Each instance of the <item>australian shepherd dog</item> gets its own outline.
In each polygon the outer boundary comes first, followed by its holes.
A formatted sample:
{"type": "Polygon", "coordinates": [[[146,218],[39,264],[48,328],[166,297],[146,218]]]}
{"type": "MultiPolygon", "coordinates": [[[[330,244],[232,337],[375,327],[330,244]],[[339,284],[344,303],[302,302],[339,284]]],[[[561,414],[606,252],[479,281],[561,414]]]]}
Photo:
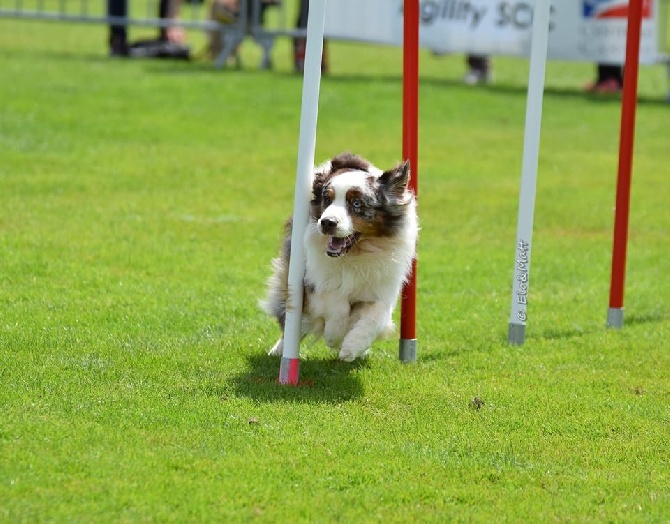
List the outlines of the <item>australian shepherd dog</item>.
{"type": "MultiPolygon", "coordinates": [[[[373,341],[394,332],[392,314],[402,287],[409,275],[416,250],[418,227],[415,196],[408,186],[410,175],[409,162],[400,163],[388,171],[382,171],[360,156],[344,153],[316,167],[313,173],[309,222],[304,235],[305,268],[303,310],[301,324],[302,336],[309,334],[324,338],[326,345],[338,353],[341,360],[350,361],[365,356],[373,341]]],[[[291,226],[290,219],[286,226],[285,237],[279,257],[273,260],[274,273],[269,279],[267,296],[261,307],[276,318],[283,332],[287,308],[291,226]]],[[[283,336],[272,348],[268,354],[282,356],[283,350],[283,336]]]]}

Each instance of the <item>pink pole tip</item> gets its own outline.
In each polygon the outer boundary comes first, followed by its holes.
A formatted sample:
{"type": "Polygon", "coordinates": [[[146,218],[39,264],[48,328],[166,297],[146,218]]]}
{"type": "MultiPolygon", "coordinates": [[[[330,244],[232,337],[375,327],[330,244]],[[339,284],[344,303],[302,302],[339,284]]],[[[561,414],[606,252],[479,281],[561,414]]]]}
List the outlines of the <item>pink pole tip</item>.
{"type": "Polygon", "coordinates": [[[297,386],[299,379],[299,358],[290,358],[282,357],[280,366],[279,383],[283,385],[290,385],[297,386]]]}

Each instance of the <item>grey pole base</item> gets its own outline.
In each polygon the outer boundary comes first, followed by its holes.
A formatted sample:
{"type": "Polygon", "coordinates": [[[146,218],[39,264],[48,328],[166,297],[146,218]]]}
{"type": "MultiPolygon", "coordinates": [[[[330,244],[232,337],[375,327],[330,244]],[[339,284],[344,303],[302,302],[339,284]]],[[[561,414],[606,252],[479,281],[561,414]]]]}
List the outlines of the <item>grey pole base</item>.
{"type": "Polygon", "coordinates": [[[624,308],[615,308],[609,307],[607,315],[607,328],[613,328],[620,329],[623,327],[624,313],[624,308]]]}
{"type": "Polygon", "coordinates": [[[415,362],[417,358],[417,339],[400,339],[399,344],[399,359],[404,363],[408,363],[415,362]]]}
{"type": "Polygon", "coordinates": [[[526,325],[522,324],[509,323],[508,338],[508,343],[516,345],[523,345],[525,340],[525,335],[526,325]]]}

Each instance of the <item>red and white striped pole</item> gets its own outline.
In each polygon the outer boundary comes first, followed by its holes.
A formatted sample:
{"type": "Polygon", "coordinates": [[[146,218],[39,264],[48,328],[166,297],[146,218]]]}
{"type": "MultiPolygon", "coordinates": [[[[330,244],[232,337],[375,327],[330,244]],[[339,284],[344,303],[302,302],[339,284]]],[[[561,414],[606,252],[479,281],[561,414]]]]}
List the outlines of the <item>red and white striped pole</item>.
{"type": "Polygon", "coordinates": [[[628,8],[628,21],[621,117],[618,174],[616,196],[609,306],[607,316],[607,327],[622,328],[624,313],[624,291],[628,234],[628,226],[633,147],[634,140],[639,60],[640,40],[643,0],[630,0],[628,8]]]}
{"type": "MultiPolygon", "coordinates": [[[[418,102],[419,80],[419,0],[404,0],[403,17],[403,136],[402,154],[403,159],[410,161],[411,176],[409,187],[418,196],[418,102]]],[[[401,321],[399,347],[399,356],[400,360],[407,363],[415,361],[417,356],[416,321],[416,274],[417,264],[414,258],[410,278],[403,288],[401,304],[401,321]]]]}

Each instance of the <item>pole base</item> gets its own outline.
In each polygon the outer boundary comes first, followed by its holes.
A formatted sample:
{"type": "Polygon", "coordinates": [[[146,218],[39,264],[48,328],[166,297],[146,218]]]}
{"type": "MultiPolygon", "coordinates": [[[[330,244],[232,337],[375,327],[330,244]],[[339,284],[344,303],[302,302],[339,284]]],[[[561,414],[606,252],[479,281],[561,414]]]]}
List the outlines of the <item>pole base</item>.
{"type": "Polygon", "coordinates": [[[522,324],[509,323],[508,338],[508,343],[515,345],[523,345],[525,341],[525,337],[526,325],[522,324]]]}
{"type": "Polygon", "coordinates": [[[283,385],[290,385],[297,386],[299,378],[299,358],[292,358],[282,357],[281,359],[279,377],[279,383],[283,385]]]}
{"type": "Polygon", "coordinates": [[[401,338],[399,342],[399,359],[404,363],[408,363],[415,362],[417,358],[417,339],[403,339],[401,338]]]}
{"type": "Polygon", "coordinates": [[[611,328],[620,329],[623,327],[624,313],[624,308],[617,308],[609,307],[607,315],[607,328],[611,328]]]}

